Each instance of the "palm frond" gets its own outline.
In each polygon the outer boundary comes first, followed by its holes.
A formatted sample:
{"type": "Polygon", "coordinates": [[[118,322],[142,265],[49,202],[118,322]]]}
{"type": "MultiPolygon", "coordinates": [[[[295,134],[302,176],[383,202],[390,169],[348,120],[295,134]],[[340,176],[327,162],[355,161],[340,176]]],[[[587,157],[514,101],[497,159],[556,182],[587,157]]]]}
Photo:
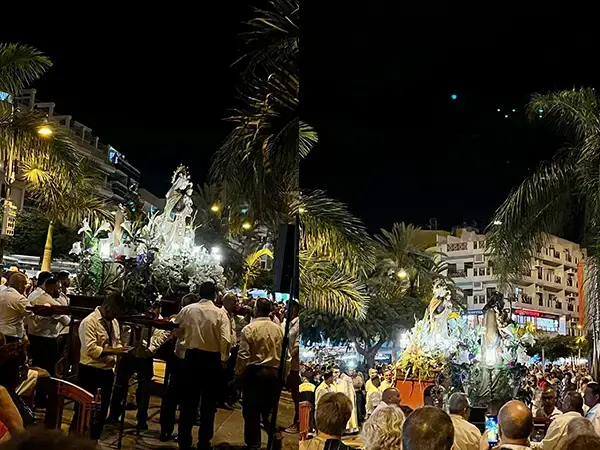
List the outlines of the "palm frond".
{"type": "Polygon", "coordinates": [[[34,163],[27,161],[22,162],[22,168],[30,196],[41,210],[52,220],[57,221],[69,226],[75,226],[81,223],[84,218],[96,223],[110,218],[109,206],[98,194],[98,190],[103,184],[103,179],[99,172],[85,160],[79,160],[79,169],[66,176],[60,172],[46,172],[34,163]]]}
{"type": "Polygon", "coordinates": [[[52,64],[48,57],[46,56],[36,48],[26,45],[10,43],[0,43],[0,90],[14,96],[18,95],[23,89],[31,83],[39,78],[52,64]]]}
{"type": "Polygon", "coordinates": [[[365,285],[331,262],[314,258],[306,252],[301,252],[300,259],[300,297],[303,308],[307,310],[325,312],[351,318],[360,319],[364,318],[368,304],[368,296],[365,285]]]}
{"type": "Polygon", "coordinates": [[[495,273],[503,284],[519,279],[526,270],[530,269],[531,260],[547,239],[548,234],[559,232],[572,213],[577,193],[577,169],[576,162],[568,158],[562,158],[543,165],[510,194],[506,201],[499,207],[494,216],[492,222],[498,224],[490,226],[486,237],[493,261],[495,273]]]}
{"type": "Polygon", "coordinates": [[[299,214],[301,231],[300,246],[302,250],[306,250],[317,256],[326,258],[345,270],[355,275],[368,272],[374,268],[375,259],[373,243],[362,221],[351,214],[346,205],[338,201],[327,197],[323,191],[316,190],[303,192],[298,202],[293,205],[293,210],[299,214]]]}

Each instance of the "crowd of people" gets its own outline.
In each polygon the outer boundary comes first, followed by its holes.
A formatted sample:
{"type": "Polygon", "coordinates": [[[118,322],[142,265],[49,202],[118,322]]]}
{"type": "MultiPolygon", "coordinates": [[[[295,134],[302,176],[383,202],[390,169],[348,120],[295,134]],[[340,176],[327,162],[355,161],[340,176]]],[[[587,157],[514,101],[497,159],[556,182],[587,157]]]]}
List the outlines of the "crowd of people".
{"type": "Polygon", "coordinates": [[[308,439],[300,442],[301,450],[344,449],[350,445],[368,450],[390,450],[394,449],[415,450],[482,450],[492,448],[516,450],[540,449],[545,450],[584,450],[600,449],[600,384],[593,381],[585,365],[536,364],[530,367],[527,376],[527,383],[531,391],[531,402],[527,404],[517,400],[489,405],[480,414],[472,408],[468,396],[462,392],[454,392],[447,379],[441,377],[436,384],[424,390],[423,406],[415,410],[403,404],[400,392],[395,388],[393,368],[380,365],[368,371],[368,379],[364,381],[362,373],[350,370],[346,371],[356,389],[354,398],[336,388],[340,376],[335,374],[337,366],[327,365],[303,364],[301,375],[304,383],[300,385],[301,399],[311,401],[310,397],[302,397],[302,393],[311,391],[304,384],[315,386],[313,398],[315,415],[311,425],[313,432],[308,439]],[[360,433],[353,437],[348,425],[355,410],[360,416],[360,433]],[[364,401],[360,401],[360,392],[365,393],[364,401]],[[364,414],[359,413],[364,404],[364,414]]]}
{"type": "MultiPolygon", "coordinates": [[[[149,336],[148,328],[119,322],[127,308],[123,297],[118,293],[111,294],[73,329],[79,342],[79,358],[75,384],[96,396],[100,404],[90,431],[91,439],[99,439],[105,426],[118,423],[125,412],[129,382],[133,375],[137,377],[135,403],[138,430],[147,430],[150,387],[154,374],[154,358],[166,361],[166,393],[162,398],[160,411],[161,441],[178,440],[179,447],[186,450],[192,447],[192,428],[198,424],[198,449],[210,449],[217,407],[231,409],[241,400],[245,443],[250,448],[261,448],[261,427],[268,426],[272,412],[283,386],[279,378],[280,364],[284,368],[285,380],[296,405],[294,423],[285,431],[298,432],[299,339],[298,302],[287,301],[289,312],[281,305],[262,297],[251,301],[239,298],[233,293],[219,292],[214,283],[206,281],[197,291],[180,298],[179,311],[164,320],[161,314],[161,301],[156,301],[147,309],[146,318],[174,322],[172,331],[155,326],[149,336]],[[284,350],[285,360],[281,362],[286,317],[291,317],[288,347],[284,350]],[[177,408],[179,410],[178,435],[174,434],[177,408]]],[[[41,272],[35,281],[18,271],[9,271],[4,275],[0,293],[0,440],[7,440],[31,426],[48,405],[52,377],[61,377],[64,364],[63,339],[73,318],[68,314],[34,313],[36,305],[51,306],[68,306],[69,275],[41,272]]],[[[79,413],[75,411],[71,429],[75,430],[79,413]]]]}

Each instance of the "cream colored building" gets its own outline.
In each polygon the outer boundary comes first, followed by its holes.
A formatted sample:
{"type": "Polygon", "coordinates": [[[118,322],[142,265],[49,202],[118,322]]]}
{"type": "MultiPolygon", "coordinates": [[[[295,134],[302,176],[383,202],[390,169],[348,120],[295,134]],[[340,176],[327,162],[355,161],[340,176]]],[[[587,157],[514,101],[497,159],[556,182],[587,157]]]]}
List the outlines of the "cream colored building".
{"type": "MultiPolygon", "coordinates": [[[[548,244],[539,250],[531,265],[531,270],[523,275],[519,283],[512,288],[510,292],[503,292],[510,301],[513,319],[518,323],[532,322],[539,329],[551,332],[575,335],[580,332],[577,326],[579,314],[578,296],[577,265],[585,256],[585,251],[578,244],[551,235],[548,244]]],[[[447,273],[465,293],[467,304],[467,313],[471,323],[481,320],[482,310],[491,294],[497,290],[498,283],[489,257],[486,253],[486,236],[461,229],[459,236],[438,236],[436,250],[444,255],[443,258],[448,266],[447,273]]]]}

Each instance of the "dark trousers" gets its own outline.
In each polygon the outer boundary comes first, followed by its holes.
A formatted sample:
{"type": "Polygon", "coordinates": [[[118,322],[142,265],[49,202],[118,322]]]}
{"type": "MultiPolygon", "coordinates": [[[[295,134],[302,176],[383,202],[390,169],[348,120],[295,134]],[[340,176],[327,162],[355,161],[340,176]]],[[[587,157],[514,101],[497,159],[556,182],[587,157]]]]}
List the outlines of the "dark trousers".
{"type": "Polygon", "coordinates": [[[162,399],[161,404],[160,417],[161,433],[166,434],[173,434],[177,406],[180,405],[183,389],[182,389],[185,376],[185,361],[175,356],[174,356],[167,361],[166,373],[168,374],[168,379],[163,380],[166,387],[166,393],[162,399]]]}
{"type": "MultiPolygon", "coordinates": [[[[96,395],[98,389],[100,389],[101,399],[101,404],[100,409],[96,412],[96,416],[91,428],[91,437],[94,441],[99,439],[106,419],[110,403],[114,377],[112,369],[102,369],[89,366],[80,363],[78,367],[77,385],[94,395],[96,395]]],[[[73,424],[77,423],[78,412],[77,409],[73,420],[73,424]]]]}
{"type": "Polygon", "coordinates": [[[294,403],[295,411],[294,419],[293,423],[298,425],[299,421],[299,392],[300,376],[298,370],[291,370],[287,378],[286,386],[291,395],[292,399],[294,403]]]}
{"type": "Polygon", "coordinates": [[[197,448],[201,450],[210,448],[210,442],[214,434],[214,421],[216,413],[216,406],[219,392],[215,389],[215,381],[223,378],[220,352],[208,352],[200,350],[187,350],[184,363],[185,374],[183,383],[184,391],[181,400],[179,427],[179,449],[189,449],[192,444],[192,430],[199,411],[199,424],[197,448]]]}
{"type": "Polygon", "coordinates": [[[19,342],[23,339],[15,336],[12,336],[4,335],[6,343],[14,343],[19,342]]]}
{"type": "Polygon", "coordinates": [[[226,365],[224,380],[224,394],[224,401],[225,401],[232,405],[237,402],[239,397],[237,389],[234,382],[235,378],[235,367],[237,359],[238,347],[233,347],[226,365]]]}
{"type": "Polygon", "coordinates": [[[244,436],[245,444],[250,447],[260,447],[261,443],[261,418],[263,423],[268,424],[269,420],[276,398],[280,391],[280,386],[278,380],[278,370],[272,367],[248,366],[244,375],[243,386],[243,404],[242,409],[244,421],[244,436]]]}
{"type": "Polygon", "coordinates": [[[138,425],[145,424],[148,418],[149,394],[151,382],[153,375],[153,358],[139,358],[132,355],[127,355],[121,360],[116,378],[115,389],[112,398],[110,408],[110,419],[118,420],[124,412],[126,399],[129,386],[129,382],[133,374],[136,373],[138,381],[136,392],[137,414],[137,421],[138,425]]]}
{"type": "MultiPolygon", "coordinates": [[[[30,342],[29,353],[33,366],[41,368],[47,371],[51,377],[55,377],[55,366],[59,359],[57,338],[35,336],[30,334],[28,337],[30,342]]],[[[39,384],[36,386],[35,401],[36,407],[45,407],[47,397],[49,392],[50,384],[48,379],[41,379],[39,384]]]]}

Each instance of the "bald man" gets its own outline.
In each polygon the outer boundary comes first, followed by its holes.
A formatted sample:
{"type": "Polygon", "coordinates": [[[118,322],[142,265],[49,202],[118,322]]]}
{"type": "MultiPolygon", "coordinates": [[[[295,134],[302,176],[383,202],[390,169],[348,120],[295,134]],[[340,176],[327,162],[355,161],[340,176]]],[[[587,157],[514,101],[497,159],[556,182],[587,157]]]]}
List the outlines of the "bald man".
{"type": "Polygon", "coordinates": [[[395,388],[391,387],[386,389],[382,392],[381,400],[373,412],[373,415],[377,411],[384,408],[389,407],[399,407],[401,401],[400,392],[395,388]]]}
{"type": "Polygon", "coordinates": [[[578,419],[582,419],[583,407],[583,399],[580,393],[572,391],[567,393],[563,400],[563,406],[564,412],[555,418],[550,425],[544,438],[540,443],[532,443],[532,448],[539,448],[545,450],[559,450],[567,446],[568,441],[568,437],[574,434],[570,430],[570,424],[578,419]]]}
{"type": "Polygon", "coordinates": [[[24,336],[24,319],[32,313],[25,308],[31,306],[30,301],[24,296],[27,285],[27,278],[25,274],[18,272],[14,272],[11,276],[8,282],[8,288],[0,293],[0,333],[4,334],[7,343],[20,341],[24,336]]]}
{"type": "Polygon", "coordinates": [[[521,401],[514,400],[505,404],[500,410],[498,416],[499,433],[500,439],[499,444],[499,448],[509,448],[515,450],[524,450],[529,449],[529,437],[533,429],[533,417],[531,412],[527,406],[521,401]]]}
{"type": "Polygon", "coordinates": [[[452,421],[449,415],[440,408],[429,406],[425,406],[414,411],[407,417],[402,430],[402,446],[403,450],[452,450],[454,443],[454,429],[452,421]]]}

